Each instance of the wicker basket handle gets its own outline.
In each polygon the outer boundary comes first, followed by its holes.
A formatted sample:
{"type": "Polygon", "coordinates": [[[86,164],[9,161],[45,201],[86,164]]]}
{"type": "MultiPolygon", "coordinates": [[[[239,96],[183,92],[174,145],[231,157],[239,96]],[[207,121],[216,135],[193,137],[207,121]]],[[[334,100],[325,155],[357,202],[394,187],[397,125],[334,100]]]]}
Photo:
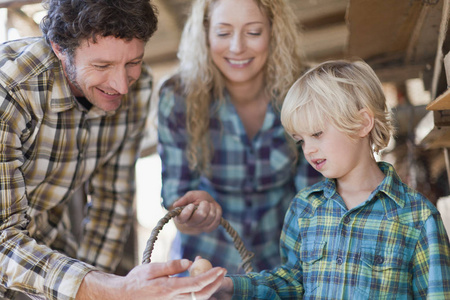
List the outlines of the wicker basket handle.
{"type": "MultiPolygon", "coordinates": [[[[236,231],[232,227],[224,218],[221,218],[220,223],[232,238],[235,246],[239,253],[242,259],[242,267],[246,273],[254,271],[251,265],[251,261],[254,257],[254,253],[246,249],[243,242],[236,231]]],[[[184,207],[178,207],[168,212],[163,218],[161,218],[155,227],[152,231],[151,235],[147,242],[146,247],[143,254],[143,264],[151,262],[151,254],[154,248],[154,244],[160,231],[162,230],[163,226],[169,222],[172,218],[177,216],[180,214],[184,207]]]]}

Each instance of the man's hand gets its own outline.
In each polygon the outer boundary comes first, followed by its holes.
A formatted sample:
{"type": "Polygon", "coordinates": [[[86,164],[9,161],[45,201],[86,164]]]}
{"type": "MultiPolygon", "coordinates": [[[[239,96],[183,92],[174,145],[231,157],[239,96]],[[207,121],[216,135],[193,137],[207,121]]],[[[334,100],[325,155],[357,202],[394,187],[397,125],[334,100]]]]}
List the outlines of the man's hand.
{"type": "Polygon", "coordinates": [[[216,229],[220,224],[220,220],[222,216],[222,208],[214,199],[210,194],[204,191],[197,190],[188,192],[174,203],[172,207],[186,206],[178,216],[174,219],[176,227],[182,232],[186,234],[198,234],[204,232],[210,232],[216,229]]]}
{"type": "Polygon", "coordinates": [[[169,277],[171,276],[186,271],[192,263],[185,259],[180,260],[176,260],[165,263],[153,263],[141,265],[136,267],[125,277],[107,274],[97,271],[92,271],[85,276],[77,294],[76,300],[106,299],[109,300],[128,300],[150,299],[155,300],[159,299],[163,300],[170,299],[191,299],[191,292],[194,292],[196,299],[209,299],[212,294],[220,287],[226,273],[225,269],[217,267],[195,277],[169,277]]]}

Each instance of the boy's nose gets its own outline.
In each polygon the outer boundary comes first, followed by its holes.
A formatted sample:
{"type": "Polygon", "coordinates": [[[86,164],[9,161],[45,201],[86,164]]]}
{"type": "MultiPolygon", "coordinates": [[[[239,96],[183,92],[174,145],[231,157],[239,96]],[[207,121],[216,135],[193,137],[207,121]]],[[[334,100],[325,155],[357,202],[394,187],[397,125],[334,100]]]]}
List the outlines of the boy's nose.
{"type": "Polygon", "coordinates": [[[317,147],[315,146],[313,142],[305,142],[304,140],[302,147],[303,151],[305,155],[311,154],[317,151],[317,147]]]}

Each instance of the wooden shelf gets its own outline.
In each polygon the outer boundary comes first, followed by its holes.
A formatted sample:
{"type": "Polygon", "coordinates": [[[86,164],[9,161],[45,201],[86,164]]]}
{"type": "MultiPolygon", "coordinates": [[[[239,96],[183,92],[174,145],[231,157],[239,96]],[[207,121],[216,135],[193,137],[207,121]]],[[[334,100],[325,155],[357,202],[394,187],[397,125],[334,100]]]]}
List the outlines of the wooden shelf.
{"type": "Polygon", "coordinates": [[[438,97],[433,101],[425,108],[428,110],[435,111],[446,110],[450,110],[450,89],[448,89],[448,90],[438,97]]]}
{"type": "Polygon", "coordinates": [[[444,111],[430,111],[421,121],[416,128],[415,132],[416,140],[415,139],[416,144],[428,149],[450,148],[450,110],[446,110],[444,111]]]}

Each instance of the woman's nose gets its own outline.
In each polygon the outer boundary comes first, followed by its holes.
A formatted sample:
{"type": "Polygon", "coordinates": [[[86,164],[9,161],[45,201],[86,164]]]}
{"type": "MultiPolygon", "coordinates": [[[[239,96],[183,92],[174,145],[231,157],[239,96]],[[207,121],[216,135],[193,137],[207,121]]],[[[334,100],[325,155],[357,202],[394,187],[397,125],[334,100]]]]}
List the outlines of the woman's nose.
{"type": "Polygon", "coordinates": [[[230,51],[235,52],[233,53],[238,53],[242,52],[245,48],[245,43],[243,37],[239,34],[235,34],[232,39],[231,42],[230,47],[230,51]]]}

